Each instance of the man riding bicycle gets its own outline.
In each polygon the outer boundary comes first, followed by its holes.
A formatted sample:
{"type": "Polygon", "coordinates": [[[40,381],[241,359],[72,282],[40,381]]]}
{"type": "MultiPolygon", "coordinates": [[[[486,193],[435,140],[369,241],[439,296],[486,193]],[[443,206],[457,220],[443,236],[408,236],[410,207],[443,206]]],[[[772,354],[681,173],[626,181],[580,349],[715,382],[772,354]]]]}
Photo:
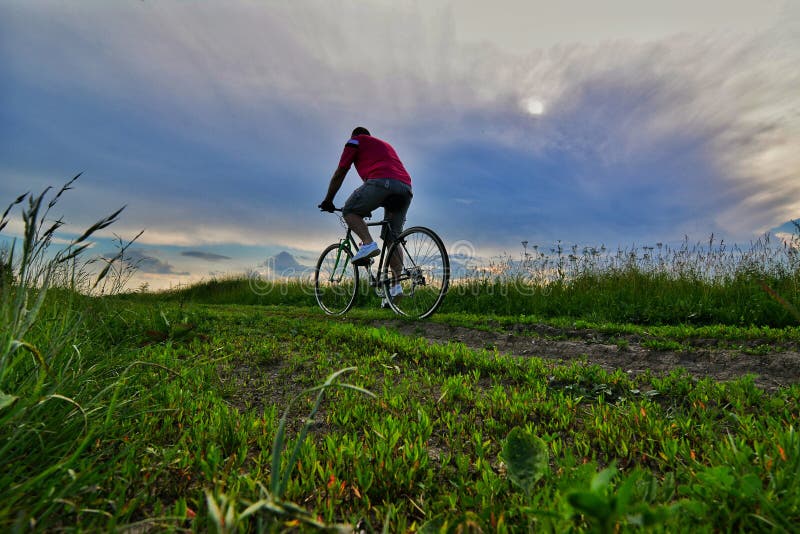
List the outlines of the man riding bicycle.
{"type": "MultiPolygon", "coordinates": [[[[344,220],[350,229],[361,239],[362,243],[357,252],[351,260],[354,265],[363,265],[368,263],[369,259],[380,254],[380,250],[372,238],[363,218],[371,216],[373,210],[379,207],[384,207],[384,221],[390,222],[391,234],[385,225],[381,235],[382,240],[392,240],[402,232],[408,208],[413,197],[410,177],[392,146],[383,140],[371,136],[366,128],[358,127],[353,130],[350,140],[346,143],[338,166],[331,179],[326,197],[318,207],[324,211],[333,212],[335,208],[333,200],[350,168],[354,164],[359,175],[364,183],[353,192],[347,200],[342,210],[344,220]]],[[[404,264],[400,248],[389,260],[391,270],[396,278],[400,276],[404,264]]],[[[389,291],[391,299],[402,295],[402,287],[397,283],[389,291]]]]}

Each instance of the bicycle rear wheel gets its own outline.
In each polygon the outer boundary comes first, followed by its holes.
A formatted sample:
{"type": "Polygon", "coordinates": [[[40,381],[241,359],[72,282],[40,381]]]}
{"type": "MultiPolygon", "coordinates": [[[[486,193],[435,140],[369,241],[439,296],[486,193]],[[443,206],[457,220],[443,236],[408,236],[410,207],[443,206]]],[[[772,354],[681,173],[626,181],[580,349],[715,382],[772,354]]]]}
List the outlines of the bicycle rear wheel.
{"type": "Polygon", "coordinates": [[[329,315],[341,315],[347,312],[354,304],[358,287],[358,268],[352,265],[351,259],[352,255],[348,247],[343,247],[337,243],[331,245],[325,249],[319,258],[314,275],[315,289],[315,297],[320,307],[329,315]]]}
{"type": "Polygon", "coordinates": [[[389,305],[396,313],[413,318],[425,318],[433,314],[440,305],[449,287],[450,272],[449,257],[443,243],[436,233],[426,227],[413,227],[403,232],[389,248],[387,254],[389,260],[398,251],[402,254],[403,268],[398,280],[393,280],[388,259],[384,266],[383,279],[387,281],[384,291],[388,298],[390,288],[399,282],[402,289],[402,296],[388,299],[389,305]]]}

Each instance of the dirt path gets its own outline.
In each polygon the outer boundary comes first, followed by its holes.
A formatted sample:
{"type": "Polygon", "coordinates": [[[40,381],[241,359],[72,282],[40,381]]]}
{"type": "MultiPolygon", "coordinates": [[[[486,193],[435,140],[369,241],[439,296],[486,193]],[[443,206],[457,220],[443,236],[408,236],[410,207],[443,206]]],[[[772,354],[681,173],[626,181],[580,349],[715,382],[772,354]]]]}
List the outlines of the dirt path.
{"type": "Polygon", "coordinates": [[[612,341],[607,336],[588,330],[561,330],[543,325],[518,325],[500,333],[434,323],[410,323],[399,321],[384,321],[374,323],[413,337],[423,337],[433,343],[460,342],[473,349],[496,349],[501,353],[522,357],[533,357],[566,362],[578,360],[597,365],[609,371],[620,370],[635,375],[650,371],[659,375],[681,367],[697,378],[709,377],[722,381],[734,379],[749,374],[755,375],[756,385],[769,391],[800,381],[800,352],[796,345],[776,346],[766,354],[753,354],[739,350],[718,347],[717,340],[691,340],[691,350],[679,351],[653,350],[642,345],[641,340],[633,336],[623,338],[623,343],[617,343],[618,336],[612,341]]]}

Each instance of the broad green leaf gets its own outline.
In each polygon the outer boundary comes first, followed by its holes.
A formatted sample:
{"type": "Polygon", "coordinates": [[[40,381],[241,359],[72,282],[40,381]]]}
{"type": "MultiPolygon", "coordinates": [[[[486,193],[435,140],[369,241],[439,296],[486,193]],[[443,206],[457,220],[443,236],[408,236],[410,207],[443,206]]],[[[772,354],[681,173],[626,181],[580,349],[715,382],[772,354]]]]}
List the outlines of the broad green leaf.
{"type": "Polygon", "coordinates": [[[506,463],[508,475],[511,481],[519,486],[529,494],[535,483],[545,475],[549,468],[549,455],[544,441],[519,427],[515,427],[509,433],[505,441],[501,454],[502,459],[506,463]]]}
{"type": "Polygon", "coordinates": [[[610,482],[617,473],[617,468],[613,465],[596,474],[591,481],[590,491],[597,493],[604,491],[609,486],[610,482]]]}
{"type": "Polygon", "coordinates": [[[17,396],[7,394],[1,391],[0,392],[0,409],[3,409],[9,407],[15,403],[18,398],[17,396]]]}
{"type": "Polygon", "coordinates": [[[628,512],[633,496],[633,492],[639,477],[639,473],[633,473],[625,479],[623,483],[617,488],[615,501],[616,511],[619,515],[623,515],[628,512]]]}
{"type": "Polygon", "coordinates": [[[750,499],[754,498],[763,493],[763,488],[762,483],[759,477],[752,473],[748,473],[741,478],[739,482],[740,494],[742,497],[750,499]]]}
{"type": "Polygon", "coordinates": [[[568,495],[567,498],[570,505],[577,510],[593,518],[603,521],[610,517],[612,512],[609,503],[595,493],[591,492],[573,492],[568,495]]]}

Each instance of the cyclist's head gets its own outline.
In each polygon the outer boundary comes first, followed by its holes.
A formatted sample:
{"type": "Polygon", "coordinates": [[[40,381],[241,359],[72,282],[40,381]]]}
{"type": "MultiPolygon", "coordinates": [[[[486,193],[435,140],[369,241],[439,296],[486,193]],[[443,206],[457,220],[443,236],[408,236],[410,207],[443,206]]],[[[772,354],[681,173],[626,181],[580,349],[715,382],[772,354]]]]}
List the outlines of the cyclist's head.
{"type": "Polygon", "coordinates": [[[354,137],[360,135],[371,135],[369,131],[365,128],[360,126],[354,129],[350,137],[354,137]]]}

